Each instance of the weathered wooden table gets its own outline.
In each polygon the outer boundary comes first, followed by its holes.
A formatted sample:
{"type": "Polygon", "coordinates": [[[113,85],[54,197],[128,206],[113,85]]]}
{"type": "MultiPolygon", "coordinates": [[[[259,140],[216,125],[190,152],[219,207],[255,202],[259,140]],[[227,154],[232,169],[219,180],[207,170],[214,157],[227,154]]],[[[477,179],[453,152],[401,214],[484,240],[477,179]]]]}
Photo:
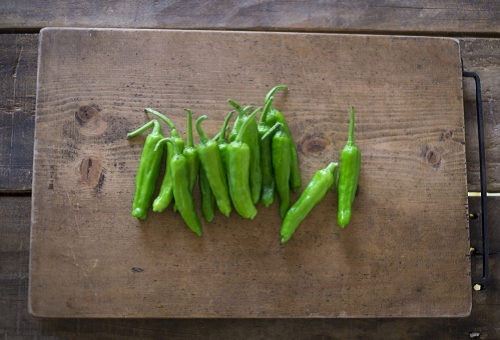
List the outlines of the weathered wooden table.
{"type": "MultiPolygon", "coordinates": [[[[54,1],[50,6],[40,1],[5,3],[1,5],[0,66],[0,214],[2,221],[0,228],[0,335],[7,339],[22,338],[108,338],[112,339],[137,338],[207,339],[212,338],[354,339],[411,338],[469,339],[478,336],[482,339],[496,339],[500,337],[498,304],[498,251],[500,247],[496,222],[498,201],[494,194],[499,191],[498,151],[498,112],[500,64],[499,60],[500,42],[497,38],[500,30],[499,9],[495,3],[476,3],[472,5],[455,2],[444,3],[438,9],[430,3],[420,4],[418,8],[409,3],[397,4],[368,1],[326,4],[322,2],[293,3],[273,1],[240,3],[188,1],[180,3],[156,1],[152,3],[122,4],[114,1],[103,7],[86,1],[76,6],[62,1],[54,1]],[[45,26],[256,30],[335,33],[431,36],[455,37],[459,39],[464,68],[478,73],[482,79],[488,188],[491,195],[488,199],[490,228],[490,278],[481,291],[472,290],[472,313],[466,318],[398,319],[166,319],[40,319],[29,315],[27,304],[30,242],[32,165],[39,29],[45,26]]],[[[463,86],[468,192],[479,192],[479,169],[473,80],[464,80],[463,86]]],[[[481,250],[479,197],[469,197],[471,246],[481,250]]],[[[480,277],[482,253],[471,252],[472,276],[480,277]]]]}

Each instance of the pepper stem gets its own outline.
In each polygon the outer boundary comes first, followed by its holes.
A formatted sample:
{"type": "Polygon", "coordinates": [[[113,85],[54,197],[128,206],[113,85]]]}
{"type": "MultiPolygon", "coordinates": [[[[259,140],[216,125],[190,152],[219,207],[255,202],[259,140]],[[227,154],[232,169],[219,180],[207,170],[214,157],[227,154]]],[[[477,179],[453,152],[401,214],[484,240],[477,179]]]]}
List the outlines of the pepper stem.
{"type": "Polygon", "coordinates": [[[286,90],[288,89],[287,86],[283,85],[278,85],[269,91],[265,98],[265,102],[267,102],[274,94],[277,90],[286,90]]]}
{"type": "Polygon", "coordinates": [[[264,108],[261,116],[260,117],[259,124],[263,124],[266,122],[267,116],[268,113],[271,107],[272,101],[273,103],[274,97],[272,96],[265,102],[265,106],[264,108]]]}
{"type": "Polygon", "coordinates": [[[220,144],[226,141],[226,132],[228,125],[229,122],[235,111],[234,110],[230,112],[229,112],[225,119],[225,120],[221,129],[221,130],[217,136],[217,137],[218,138],[213,140],[217,140],[218,144],[220,144]]]}
{"type": "Polygon", "coordinates": [[[279,122],[277,122],[262,136],[261,141],[262,141],[272,135],[277,129],[281,128],[281,127],[283,124],[279,122]]]}
{"type": "Polygon", "coordinates": [[[168,137],[167,137],[158,141],[154,149],[154,152],[156,152],[161,145],[167,143],[165,142],[170,142],[173,146],[174,151],[175,155],[178,155],[182,153],[178,146],[175,142],[174,138],[168,137]]]}
{"type": "Polygon", "coordinates": [[[203,130],[201,126],[201,122],[207,119],[209,117],[206,115],[201,115],[196,121],[196,129],[200,138],[201,143],[204,144],[208,143],[210,140],[209,138],[203,130]]]}
{"type": "Polygon", "coordinates": [[[159,112],[149,108],[145,108],[145,111],[154,115],[158,117],[164,121],[170,128],[171,130],[175,129],[175,126],[172,121],[165,116],[159,112]]]}
{"type": "Polygon", "coordinates": [[[187,112],[187,125],[186,129],[187,139],[187,147],[189,148],[193,148],[194,146],[194,141],[192,127],[192,113],[190,109],[188,108],[183,109],[187,112]]]}
{"type": "Polygon", "coordinates": [[[243,124],[240,129],[235,139],[235,142],[242,142],[243,137],[246,131],[247,127],[253,119],[256,115],[261,109],[261,107],[259,107],[249,115],[247,119],[243,124]]]}
{"type": "Polygon", "coordinates": [[[134,131],[127,134],[127,138],[135,137],[136,136],[147,130],[153,126],[154,126],[153,131],[153,133],[156,133],[161,132],[161,127],[158,121],[156,120],[152,120],[150,121],[138,129],[134,131]]]}
{"type": "Polygon", "coordinates": [[[350,111],[350,120],[348,137],[347,144],[353,145],[354,143],[354,129],[355,115],[355,111],[353,106],[351,106],[350,111]]]}

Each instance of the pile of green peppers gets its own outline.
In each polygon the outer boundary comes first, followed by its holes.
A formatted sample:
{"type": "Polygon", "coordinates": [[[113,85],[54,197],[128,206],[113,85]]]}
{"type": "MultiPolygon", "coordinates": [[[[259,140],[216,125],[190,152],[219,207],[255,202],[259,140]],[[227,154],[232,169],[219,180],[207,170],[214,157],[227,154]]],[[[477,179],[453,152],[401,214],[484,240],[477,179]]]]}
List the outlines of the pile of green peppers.
{"type": "Polygon", "coordinates": [[[151,133],[146,137],[135,182],[136,188],[132,208],[132,216],[142,220],[146,219],[149,208],[158,213],[162,212],[171,204],[174,211],[178,211],[189,229],[202,236],[202,223],[195,206],[193,191],[197,181],[201,195],[201,210],[203,218],[210,223],[215,217],[216,208],[228,218],[233,208],[242,218],[254,219],[257,214],[256,206],[259,202],[266,207],[270,206],[277,196],[282,224],[280,231],[282,243],[290,239],[301,222],[325,196],[327,192],[337,188],[338,198],[338,225],[343,229],[350,221],[361,164],[361,154],[354,141],[354,107],[351,108],[348,139],[340,157],[341,168],[336,162],[331,162],[323,169],[317,171],[295,203],[291,204],[291,192],[295,192],[302,186],[297,149],[286,120],[282,113],[272,106],[276,90],[287,90],[286,86],[281,85],[275,87],[266,95],[263,106],[252,111],[252,106],[243,107],[232,99],[227,100],[234,110],[228,113],[219,133],[213,138],[208,137],[201,125],[209,117],[202,115],[196,119],[195,126],[200,142],[195,146],[193,134],[193,119],[191,110],[185,109],[187,117],[186,142],[181,138],[172,121],[158,111],[146,108],[146,112],[156,117],[135,131],[128,134],[128,138],[134,137],[152,128],[151,133]],[[157,196],[154,196],[163,158],[165,161],[165,171],[157,196]],[[164,122],[170,130],[170,137],[163,136],[160,121],[164,122]],[[229,123],[236,112],[237,116],[229,133],[229,123]],[[260,112],[258,123],[255,116],[260,112]]]}

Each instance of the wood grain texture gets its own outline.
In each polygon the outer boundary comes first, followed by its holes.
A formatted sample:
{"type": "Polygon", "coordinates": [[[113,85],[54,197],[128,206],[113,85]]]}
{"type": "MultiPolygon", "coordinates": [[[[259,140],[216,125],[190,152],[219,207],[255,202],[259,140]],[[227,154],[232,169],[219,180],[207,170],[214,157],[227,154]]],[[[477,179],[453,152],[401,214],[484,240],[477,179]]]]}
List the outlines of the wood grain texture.
{"type": "MultiPolygon", "coordinates": [[[[500,192],[500,172],[498,171],[500,162],[500,144],[499,140],[500,130],[500,66],[499,61],[500,39],[461,39],[461,51],[465,70],[475,72],[480,76],[482,88],[482,97],[486,158],[486,167],[488,190],[492,192],[500,192]]],[[[474,79],[464,80],[464,92],[467,151],[469,191],[480,191],[478,147],[474,79]]]]}
{"type": "Polygon", "coordinates": [[[36,78],[36,71],[38,51],[38,35],[0,35],[0,192],[19,191],[31,191],[33,150],[36,78]]]}
{"type": "MultiPolygon", "coordinates": [[[[472,295],[473,307],[470,316],[465,318],[339,319],[214,319],[210,320],[196,319],[136,319],[132,320],[100,319],[49,319],[32,317],[28,311],[28,282],[29,236],[31,209],[31,197],[19,197],[5,196],[0,198],[0,218],[4,222],[0,228],[0,239],[4,240],[0,245],[0,316],[0,336],[4,339],[29,339],[34,338],[42,340],[67,339],[151,339],[166,338],[174,340],[245,339],[348,339],[375,339],[402,338],[418,340],[439,339],[447,340],[470,339],[470,333],[475,332],[481,334],[479,339],[494,340],[500,338],[499,317],[499,301],[500,259],[498,254],[491,254],[491,279],[483,291],[474,291],[472,295]]],[[[500,211],[500,199],[490,197],[489,202],[492,211],[500,211]]],[[[475,211],[477,198],[470,199],[471,212],[475,211]]],[[[491,245],[498,247],[498,239],[494,238],[491,245]]],[[[475,271],[481,269],[473,267],[475,271]]]]}
{"type": "Polygon", "coordinates": [[[214,32],[50,29],[42,31],[36,128],[31,281],[31,309],[38,316],[135,317],[253,317],[464,316],[470,311],[470,279],[462,92],[458,43],[451,39],[396,38],[367,36],[214,32]],[[214,136],[229,108],[227,98],[258,105],[270,87],[282,82],[290,86],[290,92],[278,95],[275,104],[284,110],[298,145],[303,179],[306,183],[317,169],[336,159],[345,143],[348,123],[347,112],[350,105],[357,106],[357,142],[364,155],[354,219],[345,231],[338,229],[331,214],[337,198],[331,193],[304,223],[290,243],[280,246],[278,234],[280,222],[275,205],[269,211],[261,207],[255,221],[243,221],[234,212],[229,220],[218,216],[213,224],[205,224],[202,239],[187,230],[179,216],[172,213],[152,214],[141,224],[129,215],[142,139],[126,140],[125,134],[148,120],[142,108],[153,107],[171,116],[180,131],[185,131],[183,107],[190,107],[195,115],[207,114],[210,118],[204,128],[214,136]]]}
{"type": "Polygon", "coordinates": [[[89,0],[76,2],[64,0],[43,1],[39,0],[7,0],[2,3],[2,17],[0,28],[8,29],[12,28],[37,29],[50,26],[92,27],[150,28],[211,29],[255,29],[298,31],[349,32],[386,32],[439,34],[468,33],[498,33],[500,29],[499,17],[500,10],[496,2],[486,1],[465,2],[456,0],[450,0],[437,2],[428,0],[418,2],[389,0],[327,1],[315,0],[311,1],[259,0],[232,1],[228,0],[216,1],[190,0],[181,2],[170,0],[124,2],[116,0],[100,3],[89,0]]]}

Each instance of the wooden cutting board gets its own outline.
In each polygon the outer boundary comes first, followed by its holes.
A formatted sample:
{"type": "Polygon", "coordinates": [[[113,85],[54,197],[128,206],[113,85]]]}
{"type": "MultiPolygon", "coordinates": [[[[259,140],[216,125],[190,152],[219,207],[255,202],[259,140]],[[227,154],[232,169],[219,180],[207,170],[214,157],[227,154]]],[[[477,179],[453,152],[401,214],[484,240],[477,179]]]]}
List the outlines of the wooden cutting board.
{"type": "MultiPolygon", "coordinates": [[[[427,317],[467,316],[471,308],[471,290],[462,83],[459,44],[455,39],[437,38],[291,33],[56,28],[41,30],[40,43],[33,193],[30,287],[30,309],[35,316],[54,317],[427,317]],[[130,216],[134,183],[145,135],[128,140],[125,135],[153,118],[143,112],[146,106],[167,114],[185,136],[185,107],[191,108],[195,118],[206,113],[210,119],[203,124],[208,134],[214,137],[231,108],[226,101],[230,98],[245,105],[261,106],[268,89],[284,83],[290,90],[276,93],[275,105],[287,118],[298,149],[304,186],[291,198],[295,202],[315,171],[338,159],[347,137],[349,106],[356,106],[356,141],[362,152],[362,166],[352,222],[343,230],[336,225],[337,194],[330,192],[302,223],[289,243],[280,244],[280,221],[277,203],[267,209],[259,204],[255,220],[241,219],[234,210],[229,219],[218,213],[213,223],[204,222],[202,238],[187,229],[179,215],[170,209],[160,214],[151,212],[143,223],[130,216]]],[[[194,196],[199,210],[200,198],[198,188],[194,196]]]]}

